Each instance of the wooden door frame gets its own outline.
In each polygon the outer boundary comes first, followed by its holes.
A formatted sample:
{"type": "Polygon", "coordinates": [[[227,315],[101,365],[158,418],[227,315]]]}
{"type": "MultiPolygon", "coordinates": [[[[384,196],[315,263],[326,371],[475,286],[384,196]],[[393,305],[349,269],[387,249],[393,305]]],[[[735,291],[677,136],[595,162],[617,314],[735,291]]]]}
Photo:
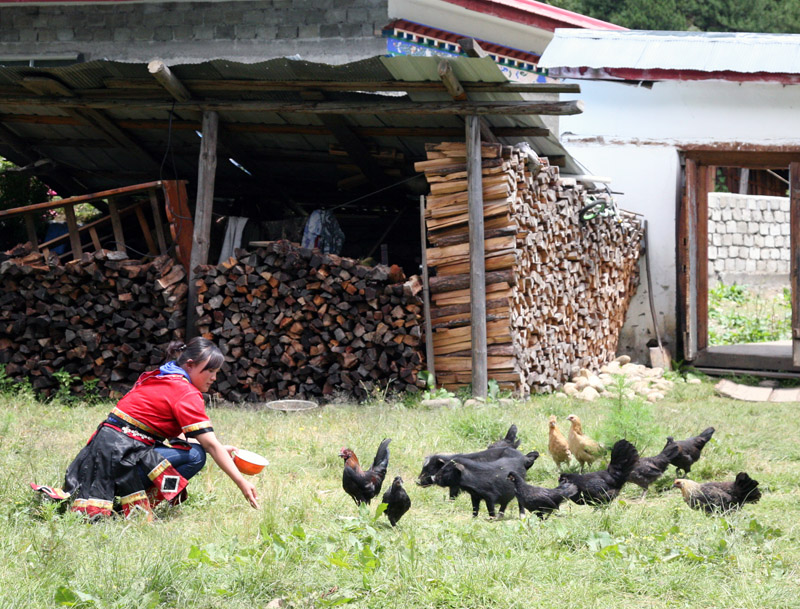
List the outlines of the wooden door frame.
{"type": "Polygon", "coordinates": [[[696,146],[685,147],[680,151],[683,169],[682,190],[679,194],[677,208],[676,249],[678,344],[685,361],[701,360],[708,348],[708,194],[713,191],[715,167],[744,167],[753,169],[788,168],[790,176],[790,276],[792,295],[792,361],[779,366],[782,370],[800,366],[800,146],[773,148],[757,146],[720,145],[709,147],[696,146]]]}

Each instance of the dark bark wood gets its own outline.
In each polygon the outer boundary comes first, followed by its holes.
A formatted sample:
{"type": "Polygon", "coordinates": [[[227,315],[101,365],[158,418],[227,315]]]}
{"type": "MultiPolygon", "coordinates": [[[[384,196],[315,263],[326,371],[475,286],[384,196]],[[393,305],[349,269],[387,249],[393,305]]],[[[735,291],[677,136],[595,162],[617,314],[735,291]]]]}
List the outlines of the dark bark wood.
{"type": "MultiPolygon", "coordinates": [[[[469,288],[470,284],[470,274],[461,274],[459,275],[438,276],[430,278],[430,288],[431,294],[436,294],[469,288]]],[[[511,284],[516,283],[516,275],[513,269],[488,272],[485,276],[485,282],[487,285],[504,282],[511,284]]]]}
{"type": "Polygon", "coordinates": [[[36,106],[49,108],[89,110],[113,110],[117,108],[136,107],[145,110],[181,111],[192,110],[207,112],[264,112],[323,114],[390,114],[413,115],[526,115],[530,114],[545,115],[572,115],[583,113],[583,104],[580,100],[562,101],[428,102],[310,102],[219,101],[203,101],[171,102],[160,100],[86,98],[74,98],[70,97],[50,98],[0,97],[0,104],[13,107],[36,106]]]}

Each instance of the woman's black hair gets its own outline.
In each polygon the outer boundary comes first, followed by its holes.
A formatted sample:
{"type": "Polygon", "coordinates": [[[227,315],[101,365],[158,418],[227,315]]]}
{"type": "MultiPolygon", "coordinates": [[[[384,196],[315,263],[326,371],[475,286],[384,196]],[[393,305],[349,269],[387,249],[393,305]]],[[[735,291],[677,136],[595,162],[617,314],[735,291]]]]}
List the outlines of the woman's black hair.
{"type": "Polygon", "coordinates": [[[205,364],[201,370],[220,369],[224,361],[224,356],[218,347],[211,341],[202,337],[194,337],[186,344],[179,340],[173,341],[169,344],[166,351],[168,360],[174,359],[178,366],[182,367],[191,360],[196,364],[205,364]]]}

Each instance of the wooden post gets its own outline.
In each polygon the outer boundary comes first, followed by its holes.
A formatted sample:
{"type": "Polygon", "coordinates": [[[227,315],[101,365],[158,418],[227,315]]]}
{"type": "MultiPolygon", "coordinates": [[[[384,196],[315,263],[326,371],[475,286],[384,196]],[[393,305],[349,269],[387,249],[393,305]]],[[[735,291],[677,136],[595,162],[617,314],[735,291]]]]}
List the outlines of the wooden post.
{"type": "Polygon", "coordinates": [[[208,258],[217,158],[216,151],[218,135],[218,113],[211,111],[207,111],[203,113],[201,146],[198,171],[198,185],[194,225],[194,237],[190,260],[188,292],[187,329],[187,338],[193,337],[196,333],[195,323],[196,317],[197,292],[194,269],[199,265],[206,265],[208,258]]]}
{"type": "Polygon", "coordinates": [[[155,229],[160,254],[164,255],[167,251],[166,241],[163,226],[163,224],[159,208],[159,201],[155,189],[150,189],[148,193],[149,195],[151,207],[151,212],[153,216],[155,229]]]}
{"type": "Polygon", "coordinates": [[[28,239],[34,247],[38,247],[39,243],[35,228],[34,217],[33,213],[26,213],[24,216],[25,223],[28,239]]]}
{"type": "Polygon", "coordinates": [[[426,360],[426,366],[427,370],[432,377],[434,386],[435,386],[435,360],[433,344],[430,299],[429,282],[426,246],[427,242],[425,216],[425,195],[420,195],[420,219],[421,241],[421,262],[423,289],[423,297],[425,328],[426,360]]]}
{"type": "Polygon", "coordinates": [[[472,385],[473,397],[486,398],[488,394],[488,361],[486,315],[485,262],[484,253],[484,228],[480,125],[479,116],[469,114],[466,118],[466,145],[468,192],[470,263],[471,338],[472,358],[472,385]]]}
{"type": "Polygon", "coordinates": [[[113,233],[115,238],[116,248],[117,251],[126,251],[126,247],[124,237],[120,216],[116,201],[113,198],[108,200],[109,213],[111,220],[113,233]]]}
{"type": "Polygon", "coordinates": [[[792,161],[789,165],[790,193],[790,275],[792,322],[792,365],[800,368],[800,163],[792,161]]]}
{"type": "Polygon", "coordinates": [[[73,205],[67,205],[64,208],[73,258],[75,260],[79,260],[82,255],[82,246],[75,213],[73,205]]]}

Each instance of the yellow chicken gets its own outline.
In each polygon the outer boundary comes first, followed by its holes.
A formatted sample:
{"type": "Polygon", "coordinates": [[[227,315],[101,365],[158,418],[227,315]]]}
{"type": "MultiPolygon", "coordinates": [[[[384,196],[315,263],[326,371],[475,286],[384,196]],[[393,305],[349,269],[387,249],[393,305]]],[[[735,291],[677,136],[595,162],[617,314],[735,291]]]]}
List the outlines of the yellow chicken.
{"type": "Polygon", "coordinates": [[[552,458],[561,471],[563,463],[568,464],[572,455],[566,439],[556,424],[556,415],[551,415],[549,419],[549,438],[548,449],[552,458]]]}
{"type": "Polygon", "coordinates": [[[604,452],[603,446],[583,433],[581,421],[577,415],[571,414],[566,418],[572,424],[568,436],[568,446],[575,459],[580,463],[582,473],[586,464],[590,464],[602,456],[604,452]]]}

